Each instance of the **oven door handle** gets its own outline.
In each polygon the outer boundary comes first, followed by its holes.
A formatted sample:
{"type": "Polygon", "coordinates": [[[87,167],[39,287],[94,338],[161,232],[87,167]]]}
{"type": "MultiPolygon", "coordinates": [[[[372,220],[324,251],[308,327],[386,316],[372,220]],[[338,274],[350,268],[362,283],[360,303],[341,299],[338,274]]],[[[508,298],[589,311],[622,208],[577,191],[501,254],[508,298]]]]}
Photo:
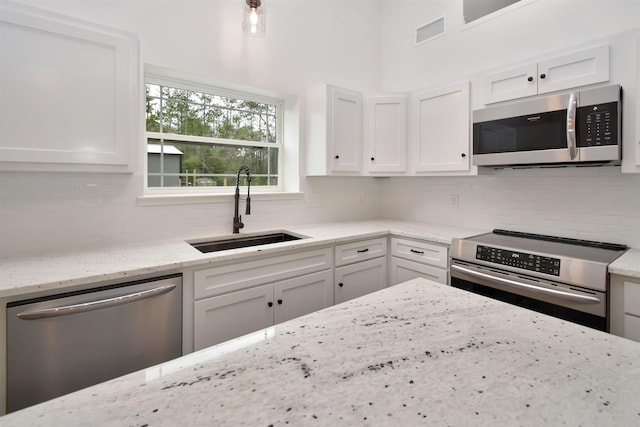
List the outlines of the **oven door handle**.
{"type": "Polygon", "coordinates": [[[601,302],[597,297],[584,295],[558,290],[551,289],[537,286],[516,281],[509,279],[503,278],[480,272],[456,265],[451,265],[451,268],[467,274],[505,284],[511,286],[521,288],[525,288],[532,291],[551,295],[573,301],[573,302],[587,304],[596,304],[601,302]]]}

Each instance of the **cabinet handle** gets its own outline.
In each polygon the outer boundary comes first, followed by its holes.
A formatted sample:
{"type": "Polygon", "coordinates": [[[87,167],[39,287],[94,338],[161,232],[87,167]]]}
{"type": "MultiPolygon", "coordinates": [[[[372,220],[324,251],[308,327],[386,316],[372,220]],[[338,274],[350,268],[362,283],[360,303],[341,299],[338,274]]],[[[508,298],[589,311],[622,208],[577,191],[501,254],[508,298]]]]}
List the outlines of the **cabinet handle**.
{"type": "Polygon", "coordinates": [[[533,77],[531,76],[530,75],[527,79],[527,81],[532,82],[533,81],[533,77]]]}
{"type": "Polygon", "coordinates": [[[370,158],[372,162],[373,161],[375,160],[375,157],[372,157],[370,158]]]}
{"type": "Polygon", "coordinates": [[[541,75],[540,73],[540,78],[542,79],[546,78],[546,74],[542,73],[541,75]]]}
{"type": "Polygon", "coordinates": [[[268,307],[273,307],[273,302],[269,302],[267,303],[268,307]]]}
{"type": "Polygon", "coordinates": [[[369,251],[369,249],[367,248],[361,250],[357,250],[358,253],[365,253],[369,251]]]}
{"type": "Polygon", "coordinates": [[[338,286],[342,288],[344,285],[341,281],[339,284],[338,282],[338,286]]]}
{"type": "Polygon", "coordinates": [[[424,251],[414,250],[416,249],[410,249],[410,252],[417,254],[423,255],[424,253],[424,251]]]}
{"type": "Polygon", "coordinates": [[[335,155],[335,159],[339,159],[339,155],[335,155]]]}
{"type": "Polygon", "coordinates": [[[466,157],[466,153],[461,153],[461,157],[464,158],[466,157]]]}
{"type": "Polygon", "coordinates": [[[282,299],[278,299],[277,302],[280,306],[283,302],[283,300],[282,299]]]}

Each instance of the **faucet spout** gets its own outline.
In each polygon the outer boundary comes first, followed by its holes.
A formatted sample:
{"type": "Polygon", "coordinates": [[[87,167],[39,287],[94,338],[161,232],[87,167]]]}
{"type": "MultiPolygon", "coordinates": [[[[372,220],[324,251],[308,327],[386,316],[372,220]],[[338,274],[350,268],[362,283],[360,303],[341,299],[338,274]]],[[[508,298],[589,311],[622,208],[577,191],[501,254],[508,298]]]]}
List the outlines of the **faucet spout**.
{"type": "Polygon", "coordinates": [[[236,190],[235,188],[234,205],[233,232],[235,234],[239,233],[239,230],[244,227],[241,215],[239,215],[239,205],[240,195],[239,191],[240,181],[240,174],[244,172],[246,173],[248,186],[247,190],[246,207],[245,214],[250,216],[250,189],[251,177],[249,168],[246,166],[241,166],[237,173],[236,190]]]}

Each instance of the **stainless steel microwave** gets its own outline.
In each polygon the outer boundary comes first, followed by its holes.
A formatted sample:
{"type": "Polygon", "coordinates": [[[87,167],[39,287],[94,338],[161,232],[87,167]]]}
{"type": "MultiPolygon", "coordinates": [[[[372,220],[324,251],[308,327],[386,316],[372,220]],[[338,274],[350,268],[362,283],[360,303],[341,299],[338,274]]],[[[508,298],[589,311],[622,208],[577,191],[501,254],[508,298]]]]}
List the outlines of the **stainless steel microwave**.
{"type": "Polygon", "coordinates": [[[622,89],[618,84],[564,94],[542,97],[510,104],[490,107],[473,111],[473,164],[479,166],[510,167],[540,165],[602,164],[604,163],[619,164],[622,156],[621,145],[621,105],[622,89]]]}

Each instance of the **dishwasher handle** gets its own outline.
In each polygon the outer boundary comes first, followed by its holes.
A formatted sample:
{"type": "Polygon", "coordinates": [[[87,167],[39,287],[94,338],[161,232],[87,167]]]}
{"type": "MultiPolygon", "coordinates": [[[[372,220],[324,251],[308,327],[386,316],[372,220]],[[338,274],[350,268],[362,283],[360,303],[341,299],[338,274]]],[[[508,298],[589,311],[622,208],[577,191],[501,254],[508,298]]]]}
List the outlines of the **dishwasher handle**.
{"type": "Polygon", "coordinates": [[[154,288],[129,294],[84,303],[68,305],[37,310],[21,312],[15,316],[23,320],[31,320],[56,317],[79,313],[82,313],[105,308],[124,304],[149,298],[169,292],[176,288],[176,284],[169,284],[154,288]]]}

